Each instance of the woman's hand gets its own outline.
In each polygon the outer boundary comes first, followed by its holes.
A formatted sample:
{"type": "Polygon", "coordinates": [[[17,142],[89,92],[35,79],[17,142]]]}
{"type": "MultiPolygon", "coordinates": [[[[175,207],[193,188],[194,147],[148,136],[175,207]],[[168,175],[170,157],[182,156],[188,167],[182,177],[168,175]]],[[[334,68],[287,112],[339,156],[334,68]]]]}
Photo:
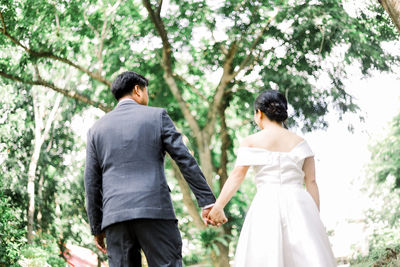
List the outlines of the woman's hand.
{"type": "Polygon", "coordinates": [[[237,166],[232,172],[225,183],[218,198],[215,203],[206,220],[211,224],[218,226],[227,222],[228,221],[224,213],[223,209],[227,204],[232,197],[238,190],[250,166],[237,166]]]}
{"type": "Polygon", "coordinates": [[[208,219],[213,222],[213,224],[219,227],[221,225],[227,222],[228,221],[226,217],[223,209],[215,205],[211,210],[209,214],[208,215],[208,219]]]}

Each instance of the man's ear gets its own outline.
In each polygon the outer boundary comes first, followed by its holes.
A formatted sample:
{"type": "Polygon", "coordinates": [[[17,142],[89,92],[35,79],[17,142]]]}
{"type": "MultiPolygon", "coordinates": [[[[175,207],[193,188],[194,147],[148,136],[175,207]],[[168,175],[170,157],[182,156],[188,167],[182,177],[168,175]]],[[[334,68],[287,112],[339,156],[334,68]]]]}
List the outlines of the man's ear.
{"type": "Polygon", "coordinates": [[[135,94],[139,96],[140,97],[142,93],[141,89],[140,89],[139,85],[135,85],[134,90],[133,90],[135,94]]]}
{"type": "Polygon", "coordinates": [[[256,110],[256,116],[261,120],[262,119],[262,115],[263,115],[261,111],[259,110],[260,109],[256,110]]]}

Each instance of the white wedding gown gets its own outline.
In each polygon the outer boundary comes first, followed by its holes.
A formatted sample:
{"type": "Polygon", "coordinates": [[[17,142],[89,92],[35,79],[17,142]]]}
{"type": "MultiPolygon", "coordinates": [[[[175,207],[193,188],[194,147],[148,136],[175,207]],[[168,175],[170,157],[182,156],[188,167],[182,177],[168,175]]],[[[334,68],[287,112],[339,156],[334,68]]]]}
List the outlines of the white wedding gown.
{"type": "Polygon", "coordinates": [[[306,141],[302,141],[289,152],[273,152],[262,148],[242,147],[238,150],[236,166],[254,166],[256,174],[255,179],[257,187],[257,193],[246,216],[237,247],[234,266],[239,267],[326,267],[337,266],[328,238],[326,231],[320,219],[319,212],[315,203],[311,196],[304,188],[304,173],[302,169],[305,158],[314,155],[306,141]]]}

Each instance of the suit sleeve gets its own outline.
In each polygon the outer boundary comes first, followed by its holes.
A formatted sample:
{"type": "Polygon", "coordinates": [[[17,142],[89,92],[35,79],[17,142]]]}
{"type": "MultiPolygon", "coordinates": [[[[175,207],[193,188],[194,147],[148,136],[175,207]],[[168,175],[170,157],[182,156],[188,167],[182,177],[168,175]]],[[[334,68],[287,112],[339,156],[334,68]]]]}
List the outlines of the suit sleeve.
{"type": "Polygon", "coordinates": [[[85,169],[84,176],[84,181],[86,197],[86,208],[89,220],[91,231],[93,235],[101,234],[101,226],[103,213],[102,212],[102,172],[96,155],[95,146],[94,148],[92,137],[89,129],[87,136],[86,159],[85,169]]]}
{"type": "Polygon", "coordinates": [[[183,142],[181,134],[177,130],[172,121],[164,109],[161,116],[162,118],[162,132],[161,136],[164,148],[178,165],[182,174],[189,185],[197,200],[199,206],[202,207],[215,203],[215,197],[207,183],[205,178],[196,161],[183,142]]]}

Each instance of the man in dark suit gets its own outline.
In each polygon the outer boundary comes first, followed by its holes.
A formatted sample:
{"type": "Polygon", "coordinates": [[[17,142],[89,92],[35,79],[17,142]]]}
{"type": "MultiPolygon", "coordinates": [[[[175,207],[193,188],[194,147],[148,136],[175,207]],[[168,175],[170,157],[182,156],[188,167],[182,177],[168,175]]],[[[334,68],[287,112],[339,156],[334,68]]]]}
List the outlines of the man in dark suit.
{"type": "Polygon", "coordinates": [[[149,266],[182,266],[182,257],[181,253],[182,243],[170,195],[170,190],[166,182],[164,171],[164,159],[166,151],[175,160],[196,198],[199,206],[203,208],[202,216],[207,225],[207,216],[215,199],[196,161],[182,141],[181,135],[176,129],[165,109],[148,106],[147,78],[133,72],[123,72],[113,82],[111,91],[119,102],[115,109],[97,121],[87,134],[87,150],[85,172],[86,205],[92,234],[94,235],[97,247],[108,254],[110,267],[120,267],[141,266],[140,250],[144,250],[149,266]],[[107,248],[103,242],[106,237],[107,248]]]}

